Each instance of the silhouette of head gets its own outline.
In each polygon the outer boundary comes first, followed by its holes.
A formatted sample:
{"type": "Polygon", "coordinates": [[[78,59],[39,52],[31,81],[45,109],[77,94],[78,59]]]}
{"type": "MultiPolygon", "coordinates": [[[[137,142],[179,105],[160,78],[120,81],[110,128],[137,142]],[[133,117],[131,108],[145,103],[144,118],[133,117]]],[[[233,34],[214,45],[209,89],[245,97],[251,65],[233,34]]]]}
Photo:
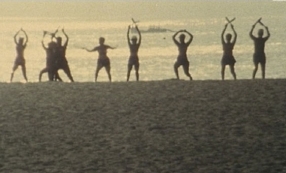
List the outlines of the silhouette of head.
{"type": "Polygon", "coordinates": [[[263,36],[264,32],[264,30],[263,29],[259,29],[258,32],[258,36],[261,37],[263,36]]]}
{"type": "Polygon", "coordinates": [[[181,34],[179,37],[181,43],[184,42],[186,36],[184,35],[186,34],[181,34]]]}
{"type": "Polygon", "coordinates": [[[104,37],[100,37],[99,39],[99,43],[100,45],[104,44],[105,40],[105,38],[104,37]]]}
{"type": "Polygon", "coordinates": [[[232,35],[228,33],[227,35],[226,33],[226,38],[227,42],[230,42],[231,41],[232,35]]]}
{"type": "Polygon", "coordinates": [[[56,37],[56,40],[59,45],[63,44],[62,43],[62,38],[60,37],[56,37]]]}
{"type": "Polygon", "coordinates": [[[137,37],[135,36],[134,35],[131,39],[131,40],[134,45],[137,41],[137,37]]]}
{"type": "Polygon", "coordinates": [[[23,37],[19,37],[19,39],[18,39],[20,44],[22,44],[24,42],[24,38],[23,37]]]}

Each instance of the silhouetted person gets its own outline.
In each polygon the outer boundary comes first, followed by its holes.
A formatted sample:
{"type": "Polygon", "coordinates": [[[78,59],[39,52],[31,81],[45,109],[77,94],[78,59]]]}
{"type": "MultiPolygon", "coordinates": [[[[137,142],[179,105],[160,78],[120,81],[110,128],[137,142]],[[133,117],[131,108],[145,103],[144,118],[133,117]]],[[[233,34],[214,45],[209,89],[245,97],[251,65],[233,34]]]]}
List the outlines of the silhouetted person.
{"type": "MultiPolygon", "coordinates": [[[[48,77],[50,82],[51,81],[57,80],[62,81],[62,80],[59,76],[57,71],[56,56],[57,56],[56,53],[57,43],[52,40],[51,41],[48,45],[48,47],[46,47],[43,40],[42,39],[42,46],[46,52],[46,67],[40,71],[39,77],[39,81],[41,81],[42,74],[48,72],[48,77]]],[[[43,38],[44,40],[44,38],[46,34],[45,32],[43,38]]]]}
{"type": "Polygon", "coordinates": [[[72,83],[73,82],[74,82],[68,63],[67,59],[66,58],[66,51],[69,39],[69,38],[65,32],[63,28],[62,31],[66,38],[66,41],[63,46],[62,43],[62,38],[60,37],[56,37],[57,46],[56,49],[56,62],[57,70],[62,69],[66,74],[72,83]]]}
{"type": "Polygon", "coordinates": [[[91,50],[84,48],[86,51],[91,52],[98,51],[99,57],[98,55],[97,65],[95,73],[95,81],[97,81],[98,74],[102,67],[105,67],[106,71],[108,75],[109,80],[111,83],[111,78],[110,69],[111,69],[110,65],[110,61],[108,57],[107,56],[107,49],[115,49],[115,47],[110,47],[112,46],[106,45],[104,44],[105,40],[105,38],[101,37],[99,39],[99,46],[96,47],[91,50]]]}
{"type": "Polygon", "coordinates": [[[16,50],[17,54],[12,71],[11,75],[10,82],[12,82],[15,70],[16,71],[19,65],[20,67],[21,65],[23,76],[27,83],[28,80],[26,74],[26,68],[25,64],[24,51],[27,45],[28,39],[28,37],[25,31],[21,28],[14,36],[14,41],[16,45],[16,50]],[[20,31],[22,31],[25,35],[26,38],[24,43],[24,38],[20,36],[17,42],[17,37],[20,31]]]}
{"type": "Polygon", "coordinates": [[[254,80],[258,68],[258,64],[262,65],[261,66],[262,74],[262,79],[265,79],[265,72],[266,58],[264,50],[265,46],[265,42],[269,39],[270,35],[270,33],[267,26],[265,26],[261,21],[261,17],[252,27],[252,28],[249,33],[251,38],[254,42],[254,47],[255,47],[254,51],[253,60],[255,66],[252,77],[254,80]],[[266,29],[267,35],[266,37],[263,37],[264,31],[263,29],[259,29],[258,32],[258,37],[255,37],[253,34],[254,27],[259,23],[266,29]]]}
{"type": "Polygon", "coordinates": [[[192,81],[192,78],[189,72],[189,62],[187,58],[187,51],[188,47],[191,43],[193,39],[193,35],[187,31],[185,30],[181,30],[177,32],[173,35],[173,40],[176,45],[177,45],[179,52],[179,56],[178,54],[177,60],[174,65],[174,69],[177,79],[179,79],[178,69],[182,64],[184,71],[184,72],[192,81]],[[185,37],[186,37],[184,33],[188,34],[190,38],[189,39],[186,43],[185,41],[185,37]],[[179,42],[176,38],[176,36],[180,33],[181,33],[179,37],[179,42]]]}
{"type": "Polygon", "coordinates": [[[234,68],[235,63],[236,61],[233,55],[233,49],[236,42],[237,36],[237,34],[235,30],[233,25],[231,24],[230,23],[234,36],[233,41],[230,40],[232,40],[232,36],[230,33],[226,34],[225,38],[224,39],[225,32],[227,28],[228,24],[226,24],[225,27],[222,32],[221,36],[221,40],[223,47],[223,56],[221,61],[221,65],[222,67],[221,72],[222,80],[224,80],[225,70],[225,66],[228,65],[229,65],[230,69],[234,79],[236,80],[236,74],[234,68]]]}
{"type": "Polygon", "coordinates": [[[128,63],[127,80],[128,81],[129,81],[130,73],[132,69],[133,65],[135,67],[136,79],[137,82],[139,79],[139,64],[138,51],[141,44],[141,34],[139,30],[137,24],[135,27],[139,36],[139,39],[137,43],[137,38],[138,37],[134,36],[130,39],[130,37],[129,35],[131,27],[129,25],[127,33],[127,39],[130,51],[130,55],[128,63]]]}

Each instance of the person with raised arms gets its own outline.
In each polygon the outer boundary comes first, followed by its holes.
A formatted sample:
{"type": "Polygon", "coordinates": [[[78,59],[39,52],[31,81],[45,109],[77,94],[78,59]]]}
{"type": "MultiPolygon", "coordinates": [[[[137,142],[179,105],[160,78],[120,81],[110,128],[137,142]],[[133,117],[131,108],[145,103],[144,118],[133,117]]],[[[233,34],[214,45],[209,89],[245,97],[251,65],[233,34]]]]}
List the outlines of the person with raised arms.
{"type": "Polygon", "coordinates": [[[173,38],[174,43],[176,44],[178,48],[179,54],[177,58],[177,60],[174,65],[174,69],[177,79],[179,79],[178,69],[182,64],[184,71],[184,73],[188,76],[191,81],[192,79],[192,77],[189,72],[189,62],[187,58],[187,51],[188,47],[191,43],[193,39],[193,35],[187,31],[185,30],[179,30],[174,34],[172,38],[173,38]],[[185,40],[186,35],[184,34],[188,34],[190,38],[189,39],[186,43],[185,40]],[[179,42],[176,38],[179,33],[181,33],[179,37],[179,42]]]}
{"type": "Polygon", "coordinates": [[[224,80],[225,72],[225,66],[228,65],[229,65],[231,73],[234,79],[236,80],[236,75],[234,67],[236,61],[233,55],[233,49],[237,39],[237,34],[234,28],[234,27],[228,19],[228,23],[225,26],[222,32],[221,36],[221,40],[223,48],[223,56],[221,62],[221,74],[222,80],[224,80]],[[234,34],[233,42],[232,39],[232,35],[229,33],[225,35],[225,31],[226,31],[228,25],[230,25],[232,30],[234,34]]]}
{"type": "Polygon", "coordinates": [[[130,55],[128,63],[127,80],[128,81],[129,81],[130,73],[132,69],[133,65],[135,67],[136,81],[139,81],[139,64],[138,51],[141,44],[141,32],[139,30],[137,25],[135,25],[135,28],[138,34],[139,38],[137,39],[137,36],[133,36],[130,40],[130,34],[131,26],[128,26],[127,35],[127,40],[130,51],[130,55]],[[138,40],[138,42],[136,41],[138,40]]]}
{"type": "Polygon", "coordinates": [[[66,50],[68,45],[69,39],[68,35],[65,32],[63,28],[62,30],[63,34],[65,35],[66,39],[65,43],[62,46],[62,37],[56,37],[56,41],[57,45],[56,50],[56,65],[57,67],[56,72],[60,69],[62,69],[66,74],[72,83],[74,80],[71,74],[70,68],[69,67],[68,62],[66,58],[66,50]]]}
{"type": "Polygon", "coordinates": [[[53,35],[51,35],[52,39],[51,40],[48,44],[48,47],[45,46],[44,42],[44,38],[47,33],[47,32],[44,31],[44,33],[43,38],[41,43],[43,48],[46,52],[46,67],[40,71],[39,78],[39,82],[41,82],[42,74],[48,72],[48,77],[50,82],[51,81],[57,80],[62,81],[62,80],[59,75],[56,68],[56,53],[57,43],[53,41],[53,35]]]}
{"type": "Polygon", "coordinates": [[[14,62],[14,66],[13,66],[11,75],[10,80],[11,83],[12,81],[14,76],[14,72],[17,70],[18,66],[21,66],[22,70],[22,73],[26,82],[28,81],[26,73],[26,67],[24,55],[24,51],[27,45],[28,39],[27,33],[21,28],[14,36],[14,41],[16,45],[16,50],[17,54],[16,58],[14,62]],[[25,40],[23,37],[19,37],[17,42],[17,37],[20,32],[23,32],[25,36],[25,40]]]}
{"type": "Polygon", "coordinates": [[[265,74],[266,56],[264,51],[265,47],[265,42],[269,39],[270,35],[270,33],[268,27],[264,25],[261,21],[262,18],[261,18],[257,20],[252,27],[249,34],[251,39],[254,41],[254,52],[253,57],[254,67],[255,65],[253,72],[252,79],[255,79],[255,76],[258,69],[258,65],[260,64],[261,65],[262,75],[262,79],[265,79],[265,74]],[[264,31],[263,29],[259,29],[258,32],[258,37],[256,37],[253,35],[253,31],[255,27],[258,23],[266,29],[267,34],[264,38],[263,35],[264,35],[264,31]]]}

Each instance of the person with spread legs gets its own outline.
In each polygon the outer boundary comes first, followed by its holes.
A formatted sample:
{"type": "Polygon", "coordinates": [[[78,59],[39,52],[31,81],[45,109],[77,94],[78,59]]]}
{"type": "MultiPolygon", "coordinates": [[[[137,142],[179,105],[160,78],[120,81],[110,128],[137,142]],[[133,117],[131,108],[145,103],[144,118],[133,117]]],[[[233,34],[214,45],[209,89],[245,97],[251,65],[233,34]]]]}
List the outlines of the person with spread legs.
{"type": "Polygon", "coordinates": [[[192,81],[192,77],[189,72],[189,62],[187,58],[187,51],[188,47],[191,43],[193,39],[193,35],[187,31],[185,30],[179,30],[181,31],[177,31],[172,37],[174,42],[177,46],[179,51],[179,56],[178,54],[177,60],[174,65],[174,69],[177,79],[179,79],[178,69],[182,64],[184,71],[184,72],[192,81]],[[188,34],[190,38],[189,39],[186,43],[185,40],[186,35],[184,34],[188,34]],[[181,33],[179,37],[179,42],[176,38],[179,33],[181,33]]]}
{"type": "Polygon", "coordinates": [[[24,51],[27,45],[28,39],[27,33],[21,28],[14,36],[14,41],[16,45],[16,50],[17,54],[12,71],[10,79],[10,82],[12,82],[14,76],[14,72],[17,70],[18,66],[21,66],[22,68],[22,72],[25,80],[28,81],[26,73],[26,67],[24,55],[24,51]],[[25,37],[25,40],[23,37],[19,37],[18,42],[17,39],[18,34],[22,31],[24,33],[25,37]]]}
{"type": "Polygon", "coordinates": [[[95,73],[95,83],[97,80],[98,74],[100,70],[101,70],[104,66],[108,75],[109,80],[111,83],[111,76],[110,71],[111,69],[109,57],[107,55],[107,49],[115,49],[115,47],[112,47],[108,45],[104,45],[105,39],[104,37],[100,37],[99,40],[99,46],[97,46],[94,48],[90,50],[85,48],[82,48],[89,52],[92,52],[97,51],[99,55],[98,57],[96,70],[95,73]]]}
{"type": "Polygon", "coordinates": [[[135,67],[136,81],[139,81],[139,64],[138,51],[141,44],[141,32],[139,30],[137,25],[136,24],[135,28],[137,32],[139,37],[138,42],[137,41],[137,36],[133,36],[130,40],[130,32],[131,28],[129,25],[127,32],[127,38],[128,44],[130,51],[130,55],[128,63],[127,80],[128,81],[129,81],[130,73],[132,69],[133,65],[135,67]]]}
{"type": "Polygon", "coordinates": [[[41,44],[42,42],[42,44],[43,49],[46,51],[46,67],[40,71],[39,78],[39,82],[41,82],[42,74],[48,72],[49,81],[52,81],[57,80],[62,81],[62,80],[59,75],[56,69],[56,56],[55,52],[56,52],[57,43],[53,41],[53,37],[51,40],[52,41],[48,43],[48,47],[45,46],[44,42],[44,38],[47,33],[45,31],[43,37],[41,44]]]}
{"type": "Polygon", "coordinates": [[[56,50],[56,65],[57,67],[56,72],[60,69],[62,69],[66,74],[72,83],[74,80],[71,74],[70,68],[69,67],[68,62],[66,58],[66,51],[69,40],[69,38],[65,32],[63,28],[62,31],[66,38],[66,41],[63,46],[62,43],[62,37],[56,37],[56,41],[57,45],[56,50]]]}
{"type": "Polygon", "coordinates": [[[225,72],[225,66],[228,65],[229,65],[230,69],[234,79],[236,80],[236,74],[234,68],[235,63],[236,61],[233,55],[233,49],[236,42],[237,36],[237,34],[235,30],[233,25],[230,23],[229,23],[225,25],[225,27],[222,32],[221,36],[221,40],[223,48],[223,56],[221,62],[221,67],[222,65],[221,72],[222,80],[224,80],[225,72]],[[232,36],[230,33],[226,34],[225,38],[224,39],[225,32],[227,28],[228,25],[231,25],[232,30],[234,34],[233,42],[232,40],[232,36]]]}
{"type": "Polygon", "coordinates": [[[260,64],[261,65],[262,75],[262,79],[265,79],[265,74],[266,56],[264,51],[265,47],[265,42],[269,39],[270,35],[270,33],[268,27],[264,25],[261,21],[261,17],[260,19],[258,19],[252,27],[249,34],[251,39],[254,41],[254,52],[253,57],[254,67],[255,65],[253,72],[252,79],[255,79],[255,76],[258,69],[258,65],[260,64]],[[253,31],[255,27],[258,23],[265,28],[265,29],[267,33],[266,37],[263,37],[264,33],[264,31],[263,29],[259,29],[258,32],[258,37],[256,37],[253,35],[253,31]]]}

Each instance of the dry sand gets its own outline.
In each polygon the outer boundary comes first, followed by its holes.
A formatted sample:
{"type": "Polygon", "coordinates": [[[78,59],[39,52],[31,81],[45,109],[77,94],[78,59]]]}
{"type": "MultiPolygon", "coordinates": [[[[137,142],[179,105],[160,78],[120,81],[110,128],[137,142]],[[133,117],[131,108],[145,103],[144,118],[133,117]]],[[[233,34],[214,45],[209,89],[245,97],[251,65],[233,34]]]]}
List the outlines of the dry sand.
{"type": "Polygon", "coordinates": [[[22,84],[18,83],[0,83],[0,90],[0,172],[11,173],[90,173],[94,172],[103,173],[107,172],[164,173],[220,173],[225,172],[242,173],[275,173],[286,172],[286,79],[269,80],[205,81],[180,81],[172,80],[143,82],[85,83],[55,83],[51,82],[22,84]]]}

